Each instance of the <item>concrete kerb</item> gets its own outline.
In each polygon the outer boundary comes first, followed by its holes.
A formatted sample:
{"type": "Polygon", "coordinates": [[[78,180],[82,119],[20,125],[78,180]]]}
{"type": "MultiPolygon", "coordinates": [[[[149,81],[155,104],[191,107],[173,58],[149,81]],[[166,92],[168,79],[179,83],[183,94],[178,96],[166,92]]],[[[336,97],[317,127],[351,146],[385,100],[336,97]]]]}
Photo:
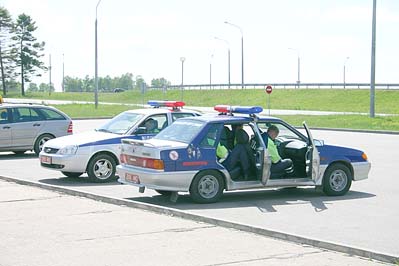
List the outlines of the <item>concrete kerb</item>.
{"type": "Polygon", "coordinates": [[[385,254],[380,252],[362,249],[357,247],[350,246],[339,243],[329,242],[321,240],[313,239],[298,235],[289,234],[282,232],[238,223],[189,213],[179,210],[167,207],[159,206],[147,203],[102,196],[97,194],[73,190],[54,185],[44,184],[38,182],[28,181],[10,177],[0,176],[2,180],[19,184],[32,186],[62,193],[69,195],[83,197],[111,204],[125,206],[150,211],[156,213],[210,224],[265,236],[277,239],[300,244],[312,246],[323,249],[344,253],[350,255],[391,263],[398,263],[399,257],[389,254],[385,254]]]}

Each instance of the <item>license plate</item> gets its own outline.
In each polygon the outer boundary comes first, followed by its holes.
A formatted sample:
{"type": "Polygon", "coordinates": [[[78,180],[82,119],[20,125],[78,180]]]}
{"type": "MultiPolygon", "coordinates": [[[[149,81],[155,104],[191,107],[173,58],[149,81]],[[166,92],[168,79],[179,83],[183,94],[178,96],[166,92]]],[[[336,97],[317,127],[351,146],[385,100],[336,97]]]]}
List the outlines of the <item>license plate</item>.
{"type": "Polygon", "coordinates": [[[129,182],[135,183],[136,184],[140,184],[140,180],[138,175],[126,173],[125,176],[125,180],[129,182]]]}
{"type": "Polygon", "coordinates": [[[52,158],[48,156],[41,156],[40,161],[42,162],[40,163],[47,164],[51,164],[52,162],[52,158]]]}

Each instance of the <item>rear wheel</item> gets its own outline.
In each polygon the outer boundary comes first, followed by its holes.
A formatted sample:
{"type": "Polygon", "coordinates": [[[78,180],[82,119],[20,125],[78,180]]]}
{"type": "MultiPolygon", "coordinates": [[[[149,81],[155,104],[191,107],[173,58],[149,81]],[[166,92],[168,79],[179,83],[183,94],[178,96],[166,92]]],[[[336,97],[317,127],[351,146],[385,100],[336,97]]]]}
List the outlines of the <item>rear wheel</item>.
{"type": "Polygon", "coordinates": [[[323,189],[324,193],[330,196],[338,196],[346,194],[349,190],[351,185],[352,180],[352,176],[351,172],[348,167],[341,163],[337,163],[327,168],[323,178],[323,189]]]}
{"type": "Polygon", "coordinates": [[[72,178],[76,178],[80,177],[83,173],[75,172],[69,172],[61,171],[62,174],[68,177],[72,178]]]}
{"type": "Polygon", "coordinates": [[[111,156],[107,154],[96,154],[89,162],[87,172],[89,179],[92,181],[99,183],[109,182],[115,178],[116,164],[116,163],[115,159],[111,156]]]}
{"type": "Polygon", "coordinates": [[[40,136],[39,136],[36,141],[34,145],[34,151],[38,156],[42,149],[44,144],[49,140],[54,138],[55,137],[49,134],[44,134],[40,136]]]}
{"type": "Polygon", "coordinates": [[[194,179],[191,185],[190,190],[190,194],[193,200],[198,203],[210,203],[217,202],[221,197],[223,193],[224,187],[224,182],[222,176],[218,172],[210,170],[206,170],[208,171],[203,171],[197,174],[194,179]]]}

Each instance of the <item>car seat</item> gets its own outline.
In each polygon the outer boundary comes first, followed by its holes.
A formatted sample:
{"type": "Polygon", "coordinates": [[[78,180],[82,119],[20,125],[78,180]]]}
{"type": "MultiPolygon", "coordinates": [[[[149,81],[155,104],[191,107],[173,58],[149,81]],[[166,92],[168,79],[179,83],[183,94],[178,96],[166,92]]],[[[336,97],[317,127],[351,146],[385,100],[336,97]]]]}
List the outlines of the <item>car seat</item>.
{"type": "Polygon", "coordinates": [[[226,126],[224,126],[222,130],[221,135],[220,143],[224,146],[229,150],[232,150],[234,145],[233,142],[233,135],[230,129],[226,126]]]}

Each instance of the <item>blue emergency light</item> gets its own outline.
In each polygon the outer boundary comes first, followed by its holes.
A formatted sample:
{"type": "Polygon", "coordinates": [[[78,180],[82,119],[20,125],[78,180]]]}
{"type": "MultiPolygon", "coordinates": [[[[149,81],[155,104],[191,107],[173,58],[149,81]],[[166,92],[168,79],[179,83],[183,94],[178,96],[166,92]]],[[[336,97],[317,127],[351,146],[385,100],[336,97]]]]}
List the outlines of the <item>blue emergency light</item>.
{"type": "Polygon", "coordinates": [[[174,108],[182,107],[186,104],[185,103],[181,101],[170,101],[154,100],[150,100],[146,103],[149,105],[156,108],[161,107],[170,107],[176,109],[174,108]]]}
{"type": "Polygon", "coordinates": [[[220,105],[216,105],[214,108],[214,110],[219,112],[222,113],[235,113],[248,114],[252,114],[261,113],[263,110],[263,108],[259,106],[236,106],[220,105]]]}

